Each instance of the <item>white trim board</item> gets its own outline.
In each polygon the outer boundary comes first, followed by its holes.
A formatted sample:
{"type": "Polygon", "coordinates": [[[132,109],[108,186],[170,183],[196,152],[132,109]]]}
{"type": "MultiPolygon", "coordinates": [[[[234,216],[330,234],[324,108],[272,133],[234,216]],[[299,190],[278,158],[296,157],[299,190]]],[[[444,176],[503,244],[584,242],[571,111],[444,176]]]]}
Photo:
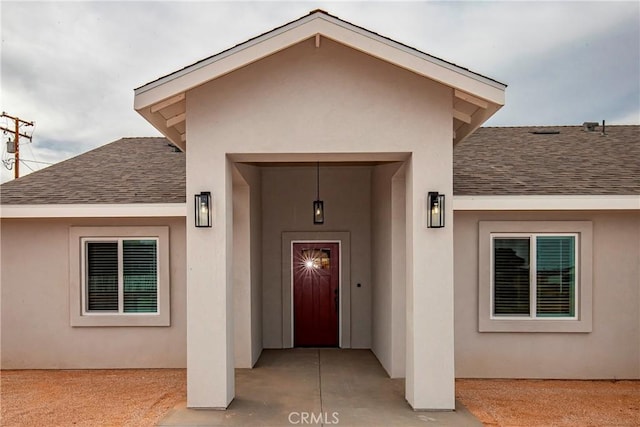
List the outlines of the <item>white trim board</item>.
{"type": "Polygon", "coordinates": [[[315,12],[311,14],[243,43],[139,87],[134,90],[134,109],[139,110],[150,107],[154,104],[191,89],[206,82],[233,71],[318,34],[435,80],[441,83],[483,98],[500,105],[504,105],[504,92],[506,85],[448,62],[419,51],[322,12],[315,12]]]}
{"type": "Polygon", "coordinates": [[[6,219],[11,218],[101,218],[126,217],[186,217],[187,210],[186,203],[169,203],[163,204],[160,203],[156,204],[57,204],[19,205],[0,205],[0,218],[6,219]]]}
{"type": "Polygon", "coordinates": [[[453,211],[503,211],[516,210],[539,211],[584,210],[640,210],[640,195],[532,195],[528,196],[453,196],[453,211]]]}
{"type": "MultiPolygon", "coordinates": [[[[484,76],[399,43],[320,11],[316,11],[308,15],[241,44],[134,89],[134,109],[159,131],[184,151],[187,137],[183,129],[174,127],[177,122],[164,116],[160,111],[162,107],[181,102],[186,93],[204,84],[304,41],[315,38],[315,49],[321,48],[323,37],[454,89],[456,98],[476,107],[474,113],[462,115],[461,111],[457,111],[457,119],[463,118],[463,124],[455,127],[454,143],[458,143],[471,133],[504,105],[506,85],[484,76]]],[[[183,104],[176,119],[181,122],[188,117],[182,115],[187,107],[183,104]]]]}
{"type": "MultiPolygon", "coordinates": [[[[640,210],[640,195],[603,195],[591,196],[583,195],[573,196],[551,195],[537,195],[533,196],[453,196],[453,211],[511,211],[516,210],[539,211],[583,210],[640,210]]],[[[159,203],[157,204],[68,204],[0,205],[0,218],[102,218],[125,217],[186,217],[187,213],[186,203],[159,203]]]]}

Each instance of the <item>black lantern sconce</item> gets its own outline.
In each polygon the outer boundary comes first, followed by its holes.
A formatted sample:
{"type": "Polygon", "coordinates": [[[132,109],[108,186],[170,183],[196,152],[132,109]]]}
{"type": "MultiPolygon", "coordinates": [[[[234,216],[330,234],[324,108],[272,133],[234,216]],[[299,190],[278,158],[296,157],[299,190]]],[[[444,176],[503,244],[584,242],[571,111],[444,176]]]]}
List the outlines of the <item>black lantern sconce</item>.
{"type": "Polygon", "coordinates": [[[443,228],[445,224],[445,198],[444,194],[440,194],[437,192],[429,192],[427,198],[427,228],[443,228]]]}
{"type": "Polygon", "coordinates": [[[319,181],[319,162],[317,162],[317,190],[316,199],[313,203],[313,224],[324,224],[324,205],[322,200],[320,200],[319,193],[320,184],[319,181]]]}
{"type": "Polygon", "coordinates": [[[313,202],[314,215],[314,224],[323,224],[324,222],[324,212],[323,201],[319,200],[317,200],[313,202]]]}
{"type": "Polygon", "coordinates": [[[195,227],[201,228],[208,227],[212,227],[211,199],[211,192],[202,192],[195,195],[195,227]]]}

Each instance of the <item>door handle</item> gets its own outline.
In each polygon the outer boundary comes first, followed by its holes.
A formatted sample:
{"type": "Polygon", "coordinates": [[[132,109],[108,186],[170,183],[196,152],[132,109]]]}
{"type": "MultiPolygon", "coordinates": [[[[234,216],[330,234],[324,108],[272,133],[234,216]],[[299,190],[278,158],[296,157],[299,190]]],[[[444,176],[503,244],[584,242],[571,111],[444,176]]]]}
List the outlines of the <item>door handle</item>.
{"type": "Polygon", "coordinates": [[[335,310],[338,315],[339,311],[339,300],[338,289],[334,290],[334,298],[335,310]]]}

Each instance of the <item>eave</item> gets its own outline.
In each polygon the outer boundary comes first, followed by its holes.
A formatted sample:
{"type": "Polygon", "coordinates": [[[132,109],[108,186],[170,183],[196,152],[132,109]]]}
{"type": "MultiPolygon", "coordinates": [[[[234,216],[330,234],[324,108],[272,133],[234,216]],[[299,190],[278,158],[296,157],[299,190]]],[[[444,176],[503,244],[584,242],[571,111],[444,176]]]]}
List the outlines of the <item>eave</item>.
{"type": "Polygon", "coordinates": [[[51,204],[29,205],[0,205],[0,218],[4,219],[17,218],[108,218],[141,217],[145,218],[154,217],[185,217],[187,210],[185,203],[162,203],[144,204],[51,204]]]}
{"type": "Polygon", "coordinates": [[[466,196],[458,195],[453,197],[453,211],[573,211],[577,210],[584,211],[618,211],[623,210],[640,211],[640,195],[538,195],[516,196],[466,196]]]}
{"type": "MultiPolygon", "coordinates": [[[[586,195],[568,196],[548,195],[526,196],[469,196],[453,195],[453,208],[454,212],[469,211],[640,211],[640,195],[621,195],[617,196],[603,195],[586,195]]],[[[164,204],[81,204],[45,205],[0,205],[0,219],[39,218],[108,218],[139,217],[143,218],[158,217],[186,217],[187,208],[185,203],[168,203],[164,204]]]]}
{"type": "Polygon", "coordinates": [[[308,39],[315,38],[316,45],[320,46],[324,37],[385,61],[452,88],[452,109],[453,143],[457,144],[469,135],[504,105],[506,85],[369,31],[321,11],[315,11],[306,16],[255,38],[135,89],[134,109],[182,150],[186,150],[186,95],[188,91],[206,83],[308,39]]]}

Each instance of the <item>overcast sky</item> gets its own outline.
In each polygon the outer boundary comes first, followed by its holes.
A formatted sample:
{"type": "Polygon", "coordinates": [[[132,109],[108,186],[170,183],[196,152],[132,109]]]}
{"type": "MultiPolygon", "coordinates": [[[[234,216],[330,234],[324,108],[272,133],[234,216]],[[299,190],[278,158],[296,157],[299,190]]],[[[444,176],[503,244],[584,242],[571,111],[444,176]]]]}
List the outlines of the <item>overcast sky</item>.
{"type": "MultiPolygon", "coordinates": [[[[640,4],[636,2],[379,2],[111,2],[4,2],[0,3],[2,45],[0,110],[36,123],[32,144],[21,144],[21,158],[52,164],[125,136],[153,136],[159,133],[133,110],[133,89],[320,8],[340,18],[507,84],[506,104],[486,125],[495,126],[538,125],[578,125],[585,121],[605,121],[609,124],[640,124],[640,4]]],[[[28,161],[20,166],[21,176],[44,165],[28,161]]],[[[0,164],[2,182],[13,178],[13,172],[0,164]]],[[[2,160],[13,158],[6,153],[7,134],[2,136],[2,160]]]]}

